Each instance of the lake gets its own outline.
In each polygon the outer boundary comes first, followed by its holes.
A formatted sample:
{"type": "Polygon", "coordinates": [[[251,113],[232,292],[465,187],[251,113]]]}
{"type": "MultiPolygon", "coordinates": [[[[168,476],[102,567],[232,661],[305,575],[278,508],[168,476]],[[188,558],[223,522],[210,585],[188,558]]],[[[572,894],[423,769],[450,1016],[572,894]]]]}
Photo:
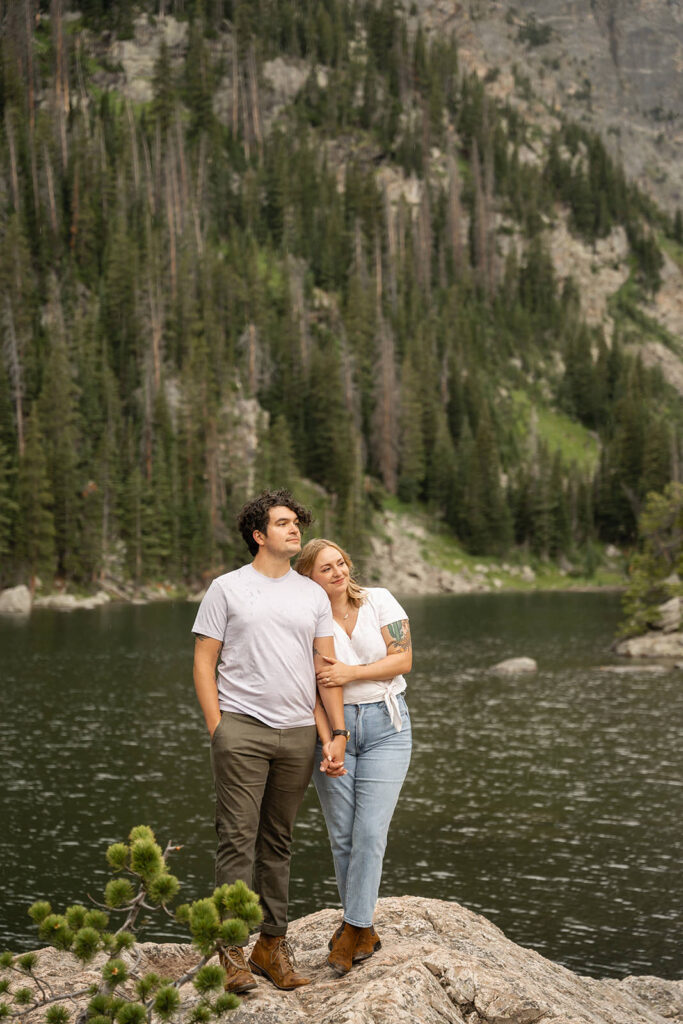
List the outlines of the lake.
{"type": "MultiPolygon", "coordinates": [[[[608,650],[619,616],[618,594],[485,595],[405,599],[414,637],[415,667],[407,682],[415,744],[413,760],[390,833],[381,895],[410,894],[457,901],[491,919],[514,940],[584,975],[619,977],[630,973],[683,977],[681,950],[683,775],[683,673],[612,675],[600,666],[619,662],[608,650]],[[496,661],[515,655],[533,656],[540,666],[537,675],[501,680],[487,671],[496,661]]],[[[170,839],[184,846],[170,865],[180,878],[186,901],[208,894],[212,888],[214,839],[208,741],[191,682],[193,604],[172,603],[143,606],[117,605],[67,615],[38,610],[25,622],[0,617],[0,748],[2,752],[0,856],[0,949],[26,950],[39,944],[25,910],[36,898],[49,898],[56,909],[100,895],[108,875],[104,854],[108,844],[124,838],[135,823],[150,824],[162,846],[170,839]]],[[[324,824],[311,786],[297,824],[291,888],[291,918],[338,903],[324,824]]],[[[163,921],[142,931],[142,939],[181,939],[185,931],[163,921]]]]}

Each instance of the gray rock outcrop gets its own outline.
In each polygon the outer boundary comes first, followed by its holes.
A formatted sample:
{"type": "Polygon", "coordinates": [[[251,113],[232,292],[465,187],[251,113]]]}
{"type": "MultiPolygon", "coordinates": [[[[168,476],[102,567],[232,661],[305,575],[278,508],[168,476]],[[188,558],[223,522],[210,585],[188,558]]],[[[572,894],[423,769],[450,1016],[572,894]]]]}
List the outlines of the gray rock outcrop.
{"type": "Polygon", "coordinates": [[[617,653],[628,657],[643,658],[661,657],[666,658],[675,658],[683,656],[683,632],[666,633],[657,631],[642,636],[634,637],[619,642],[615,648],[617,653]]]}
{"type": "Polygon", "coordinates": [[[0,613],[5,613],[19,615],[26,615],[30,613],[31,607],[31,595],[28,587],[23,584],[15,587],[3,590],[0,594],[0,613]]]}
{"type": "MultiPolygon", "coordinates": [[[[262,978],[253,993],[244,997],[240,1008],[225,1018],[232,1024],[405,1024],[668,1024],[683,1021],[683,981],[670,981],[649,977],[634,977],[621,980],[596,980],[579,976],[530,950],[516,945],[487,919],[454,903],[406,896],[379,900],[375,923],[382,940],[382,949],[339,979],[326,964],[328,939],[340,921],[340,912],[327,909],[293,922],[288,933],[299,967],[314,979],[311,985],[292,992],[280,992],[262,978]]],[[[190,946],[147,944],[138,947],[132,955],[142,971],[153,970],[178,979],[198,957],[190,946]]],[[[52,976],[62,982],[69,976],[74,990],[93,981],[93,967],[76,969],[73,956],[49,949],[39,955],[52,976]]]]}
{"type": "Polygon", "coordinates": [[[682,623],[683,603],[683,598],[676,596],[667,601],[659,607],[659,627],[666,633],[671,633],[679,631],[682,623]]]}
{"type": "Polygon", "coordinates": [[[54,594],[35,599],[34,608],[46,608],[60,611],[89,610],[110,602],[110,595],[104,591],[99,591],[95,594],[87,597],[78,597],[72,594],[54,594]]]}
{"type": "Polygon", "coordinates": [[[485,575],[487,566],[475,567],[474,572],[464,566],[459,566],[453,571],[433,565],[425,558],[423,550],[427,541],[427,533],[417,520],[407,515],[384,510],[379,521],[380,526],[370,538],[371,551],[363,568],[362,581],[368,585],[382,585],[397,594],[414,596],[440,593],[459,594],[488,592],[492,587],[485,575]]]}
{"type": "Polygon", "coordinates": [[[535,673],[538,669],[536,661],[529,657],[515,657],[499,662],[489,670],[493,673],[505,676],[535,673]]]}

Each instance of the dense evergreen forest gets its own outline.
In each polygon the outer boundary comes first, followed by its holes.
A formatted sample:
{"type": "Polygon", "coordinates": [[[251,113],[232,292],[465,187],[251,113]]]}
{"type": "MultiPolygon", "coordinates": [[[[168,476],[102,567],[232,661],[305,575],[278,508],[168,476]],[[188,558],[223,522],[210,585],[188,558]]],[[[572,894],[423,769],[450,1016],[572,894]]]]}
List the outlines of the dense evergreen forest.
{"type": "Polygon", "coordinates": [[[539,142],[514,106],[490,100],[485,82],[460,68],[455,39],[427,35],[388,0],[157,0],[146,2],[0,0],[2,75],[0,86],[0,586],[39,578],[87,585],[107,575],[191,581],[245,557],[232,520],[247,495],[264,485],[298,485],[325,508],[326,527],[359,552],[375,509],[387,494],[425,506],[474,553],[503,555],[517,545],[538,558],[572,554],[597,541],[632,543],[643,497],[681,474],[681,404],[656,372],[645,369],[616,332],[610,343],[582,321],[576,285],[557,281],[542,231],[564,210],[574,233],[590,244],[621,224],[632,249],[632,297],[658,290],[661,237],[682,240],[680,218],[670,219],[628,182],[597,136],[563,120],[535,163],[520,159],[521,148],[539,142]],[[129,38],[141,14],[160,28],[152,101],[138,104],[100,83],[109,65],[104,41],[129,38]],[[599,437],[599,460],[589,467],[552,451],[540,433],[518,427],[514,396],[562,411],[599,437]],[[309,70],[296,98],[267,123],[263,113],[264,64],[279,56],[309,70]],[[184,60],[172,62],[161,27],[168,15],[187,25],[184,60]],[[416,202],[389,190],[390,181],[417,180],[416,202]],[[221,90],[230,97],[228,112],[216,113],[221,90]]]}

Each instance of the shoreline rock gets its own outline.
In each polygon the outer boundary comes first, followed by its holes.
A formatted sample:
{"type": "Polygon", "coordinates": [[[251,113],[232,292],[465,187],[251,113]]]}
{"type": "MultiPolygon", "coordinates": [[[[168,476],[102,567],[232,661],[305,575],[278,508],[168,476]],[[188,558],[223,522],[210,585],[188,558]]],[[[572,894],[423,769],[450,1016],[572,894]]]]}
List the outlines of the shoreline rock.
{"type": "Polygon", "coordinates": [[[521,674],[531,674],[538,671],[538,666],[536,661],[530,657],[522,656],[507,659],[498,663],[491,667],[489,671],[496,674],[504,676],[509,676],[521,674]]]}
{"type": "Polygon", "coordinates": [[[80,597],[67,593],[46,595],[34,599],[33,608],[46,608],[60,611],[89,610],[110,603],[112,597],[105,591],[101,590],[90,596],[80,597]]]}
{"type": "Polygon", "coordinates": [[[680,658],[683,654],[683,632],[664,632],[657,630],[643,635],[622,640],[615,647],[616,653],[630,658],[680,658]]]}
{"type": "MultiPolygon", "coordinates": [[[[288,934],[299,968],[313,978],[312,984],[292,992],[280,992],[261,977],[254,992],[244,997],[240,1008],[225,1017],[232,1024],[356,1024],[548,1024],[670,1024],[683,1021],[683,982],[644,976],[601,980],[583,977],[511,941],[489,920],[453,902],[405,896],[379,899],[374,923],[382,939],[382,948],[368,960],[355,966],[348,975],[338,979],[326,963],[328,939],[340,922],[340,911],[327,908],[291,923],[288,934]]],[[[140,957],[140,970],[156,970],[176,979],[200,957],[190,945],[144,943],[126,956],[130,962],[140,957]]],[[[94,963],[83,969],[72,955],[47,948],[38,955],[54,980],[67,980],[73,990],[91,982],[94,963]]],[[[38,1019],[39,1010],[26,1019],[38,1019]]]]}
{"type": "Polygon", "coordinates": [[[0,613],[21,616],[29,615],[31,608],[31,595],[28,587],[22,584],[18,586],[4,590],[0,592],[0,613]]]}

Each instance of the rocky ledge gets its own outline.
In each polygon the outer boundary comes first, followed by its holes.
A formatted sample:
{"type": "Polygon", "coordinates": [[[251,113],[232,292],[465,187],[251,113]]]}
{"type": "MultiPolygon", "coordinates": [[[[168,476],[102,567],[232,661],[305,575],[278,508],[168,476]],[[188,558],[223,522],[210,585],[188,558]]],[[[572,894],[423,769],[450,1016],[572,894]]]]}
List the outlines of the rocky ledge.
{"type": "MultiPolygon", "coordinates": [[[[311,975],[314,984],[290,993],[280,992],[261,978],[255,991],[244,997],[240,1008],[226,1017],[230,1024],[387,1024],[587,1024],[670,1024],[683,1022],[683,981],[667,981],[653,977],[628,977],[622,980],[596,980],[579,976],[510,941],[493,923],[455,903],[406,896],[379,900],[375,923],[382,940],[382,950],[341,978],[336,977],[326,963],[328,939],[340,921],[340,912],[326,909],[291,923],[289,936],[299,968],[311,975]]],[[[143,944],[131,954],[143,970],[157,970],[170,977],[180,977],[197,957],[191,946],[143,944]]],[[[62,982],[69,977],[74,989],[93,980],[92,967],[78,977],[72,955],[45,949],[41,955],[45,969],[62,982]]]]}

